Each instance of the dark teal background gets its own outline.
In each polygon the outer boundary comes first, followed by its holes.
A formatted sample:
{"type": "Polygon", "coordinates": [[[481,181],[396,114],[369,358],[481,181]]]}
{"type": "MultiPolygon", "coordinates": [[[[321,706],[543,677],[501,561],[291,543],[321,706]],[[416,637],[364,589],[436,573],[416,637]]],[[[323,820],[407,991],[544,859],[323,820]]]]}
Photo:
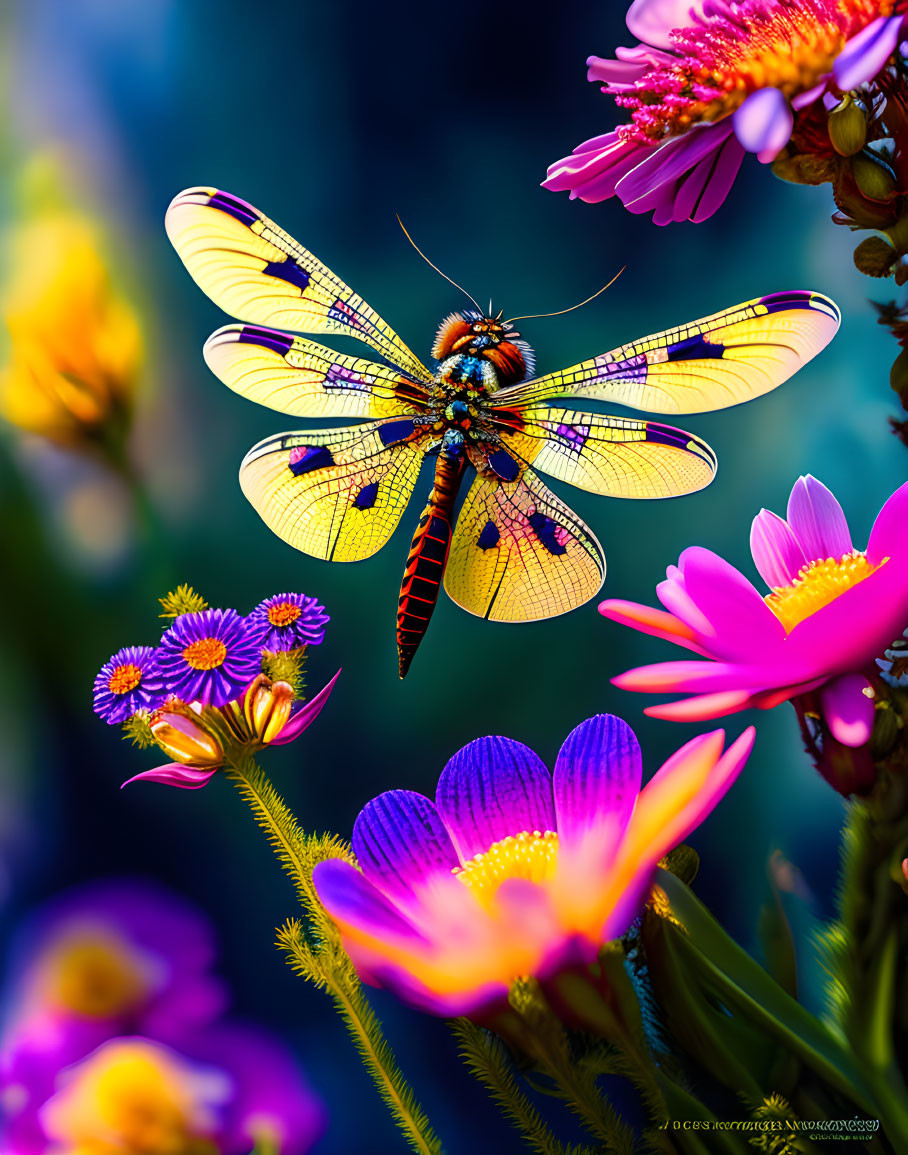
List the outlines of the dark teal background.
{"type": "MultiPolygon", "coordinates": [[[[398,212],[425,253],[477,297],[515,314],[560,309],[587,296],[626,265],[616,285],[580,312],[521,324],[543,372],[757,295],[794,287],[819,289],[837,299],[845,318],[835,343],[783,389],[744,408],[681,419],[719,453],[719,478],[706,492],[659,504],[612,501],[553,485],[600,537],[608,557],[607,595],[651,602],[664,570],[688,544],[708,545],[755,577],[748,551],[749,522],[763,505],[782,513],[792,482],[811,471],[837,492],[862,547],[876,510],[905,477],[905,450],[887,429],[896,402],[886,381],[894,349],[865,299],[875,286],[852,268],[850,234],[831,224],[829,190],[786,186],[750,157],[728,202],[709,223],[659,229],[613,202],[591,207],[539,189],[547,165],[617,121],[611,102],[585,81],[585,56],[631,42],[617,7],[606,3],[425,5],[303,2],[31,0],[8,19],[8,173],[42,147],[63,147],[73,174],[73,196],[106,223],[116,264],[144,311],[150,355],[135,447],[164,529],[152,557],[139,546],[101,565],[68,539],[58,510],[74,466],[6,442],[1,473],[5,567],[0,608],[0,722],[3,726],[0,834],[5,930],[43,897],[81,879],[127,872],[155,876],[193,898],[216,919],[239,1009],[287,1033],[333,1116],[320,1153],[389,1152],[403,1149],[326,998],[292,977],[272,948],[274,926],[294,911],[293,895],[259,833],[224,780],[196,794],[140,784],[120,794],[118,784],[156,757],[130,749],[90,714],[90,684],[101,662],[124,643],[154,643],[158,595],[177,580],[194,583],[212,603],[247,610],[268,594],[294,588],[319,597],[334,617],[324,645],[310,658],[310,685],[320,685],[341,665],[344,673],[320,720],[296,745],[267,753],[267,769],[306,827],[348,832],[360,805],[395,785],[431,792],[445,760],[472,737],[499,732],[529,743],[550,763],[568,730],[596,711],[620,712],[641,736],[648,774],[699,729],[644,719],[646,699],[611,688],[609,677],[636,664],[681,656],[669,646],[603,621],[592,603],[564,618],[520,627],[480,622],[443,598],[407,681],[397,681],[394,627],[400,577],[428,474],[392,542],[370,562],[330,566],[294,552],[269,533],[238,490],[237,465],[251,443],[294,422],[242,400],[217,383],[200,358],[203,339],[227,319],[194,285],[166,240],[161,221],[170,197],[191,184],[213,184],[253,202],[315,252],[382,313],[419,355],[427,355],[438,320],[465,301],[415,255],[396,224],[398,212]]],[[[804,873],[816,917],[830,910],[842,805],[802,755],[792,709],[767,714],[727,719],[728,734],[758,724],[756,752],[728,798],[691,840],[703,857],[698,891],[751,949],[769,852],[780,847],[804,873]]],[[[376,996],[390,1035],[451,1155],[512,1149],[512,1138],[459,1067],[445,1026],[376,996]]]]}

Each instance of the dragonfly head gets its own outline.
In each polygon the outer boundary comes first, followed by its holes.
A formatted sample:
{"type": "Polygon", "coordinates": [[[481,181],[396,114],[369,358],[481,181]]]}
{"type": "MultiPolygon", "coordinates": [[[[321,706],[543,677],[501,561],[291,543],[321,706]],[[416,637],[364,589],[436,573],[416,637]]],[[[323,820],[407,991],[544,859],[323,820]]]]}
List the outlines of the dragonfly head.
{"type": "Polygon", "coordinates": [[[441,361],[456,355],[468,355],[482,358],[490,362],[495,369],[498,386],[524,380],[532,370],[534,358],[531,348],[499,313],[496,317],[473,310],[464,310],[447,316],[439,327],[432,350],[432,356],[441,361]]]}

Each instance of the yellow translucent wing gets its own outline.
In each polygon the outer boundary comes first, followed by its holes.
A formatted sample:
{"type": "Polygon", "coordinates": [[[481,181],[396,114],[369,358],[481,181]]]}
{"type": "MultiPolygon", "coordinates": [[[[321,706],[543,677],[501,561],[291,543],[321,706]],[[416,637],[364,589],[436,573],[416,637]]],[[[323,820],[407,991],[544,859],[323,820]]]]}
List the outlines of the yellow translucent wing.
{"type": "Polygon", "coordinates": [[[339,354],[311,340],[252,325],[224,326],[206,341],[204,353],[208,366],[223,383],[244,397],[275,410],[296,416],[311,418],[379,418],[425,411],[428,395],[424,386],[411,381],[398,370],[357,357],[339,354]]]}
{"type": "Polygon", "coordinates": [[[605,559],[599,543],[579,518],[549,490],[529,468],[515,482],[504,482],[495,477],[477,475],[458,516],[445,572],[444,585],[449,596],[466,611],[494,621],[530,621],[556,616],[584,604],[600,590],[605,574],[605,559]]]}
{"type": "Polygon", "coordinates": [[[647,411],[673,413],[705,412],[724,408],[759,397],[783,383],[825,347],[837,331],[841,314],[832,300],[816,292],[794,290],[758,298],[716,314],[631,343],[564,370],[527,382],[508,386],[495,395],[496,404],[513,408],[559,397],[582,397],[612,402],[647,411]]]}
{"type": "Polygon", "coordinates": [[[231,194],[202,186],[181,192],[172,202],[164,219],[168,236],[193,278],[211,299],[236,319],[298,332],[342,334],[359,338],[417,380],[431,384],[432,375],[382,318],[317,258],[258,210],[231,194]]]}
{"type": "Polygon", "coordinates": [[[296,549],[323,560],[350,562],[371,557],[387,543],[396,528],[413,491],[423,457],[425,436],[413,421],[397,420],[362,425],[351,429],[282,434],[262,440],[246,456],[239,471],[242,491],[271,530],[296,549]]]}
{"type": "MultiPolygon", "coordinates": [[[[531,438],[535,445],[528,458],[536,469],[562,481],[600,495],[625,498],[657,499],[687,494],[703,488],[713,480],[717,466],[715,454],[705,442],[691,434],[659,423],[545,407],[519,413],[525,423],[517,437],[522,448],[531,438]]],[[[505,433],[501,440],[508,446],[508,437],[505,433]]]]}

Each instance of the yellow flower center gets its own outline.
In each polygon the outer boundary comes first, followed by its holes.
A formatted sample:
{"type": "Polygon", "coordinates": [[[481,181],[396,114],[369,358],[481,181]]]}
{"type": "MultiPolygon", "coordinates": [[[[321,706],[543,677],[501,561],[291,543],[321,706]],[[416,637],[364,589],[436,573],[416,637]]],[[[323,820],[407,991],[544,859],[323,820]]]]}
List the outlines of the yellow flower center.
{"type": "Polygon", "coordinates": [[[278,628],[282,628],[287,626],[298,620],[302,611],[299,606],[289,602],[281,602],[270,607],[267,614],[268,620],[272,625],[278,628]]]}
{"type": "Polygon", "coordinates": [[[125,694],[135,689],[140,683],[142,676],[142,670],[137,666],[131,663],[118,666],[113,670],[109,678],[108,685],[110,692],[117,694],[125,694]]]}
{"type": "Polygon", "coordinates": [[[542,884],[554,875],[558,849],[558,834],[548,829],[544,833],[537,830],[507,837],[492,844],[486,852],[478,854],[463,865],[453,868],[453,872],[485,906],[490,905],[500,885],[508,879],[522,879],[542,884]]]}
{"type": "Polygon", "coordinates": [[[187,663],[195,669],[204,670],[210,670],[222,665],[227,655],[227,648],[222,640],[215,638],[202,638],[191,643],[183,651],[183,657],[187,663]]]}
{"type": "Polygon", "coordinates": [[[43,976],[49,998],[55,1006],[84,1017],[103,1018],[122,1013],[138,1004],[146,994],[147,984],[136,959],[132,957],[126,944],[110,933],[86,930],[71,935],[60,943],[46,962],[43,976]]]}
{"type": "Polygon", "coordinates": [[[874,573],[887,559],[875,566],[868,562],[864,554],[859,551],[852,551],[837,561],[831,558],[811,562],[800,570],[798,576],[790,586],[777,588],[765,598],[766,603],[789,633],[801,622],[874,573]]]}

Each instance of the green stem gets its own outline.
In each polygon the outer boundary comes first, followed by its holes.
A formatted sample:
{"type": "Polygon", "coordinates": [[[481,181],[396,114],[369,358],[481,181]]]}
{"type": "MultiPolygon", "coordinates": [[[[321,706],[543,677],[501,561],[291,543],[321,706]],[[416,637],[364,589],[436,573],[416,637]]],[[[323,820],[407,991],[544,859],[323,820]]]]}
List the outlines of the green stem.
{"type": "Polygon", "coordinates": [[[521,1134],[529,1149],[540,1155],[564,1155],[564,1148],[528,1098],[518,1087],[505,1052],[499,1040],[466,1018],[451,1021],[451,1028],[460,1046],[460,1052],[470,1071],[486,1089],[508,1119],[521,1134]]]}
{"type": "Polygon", "coordinates": [[[337,934],[318,897],[312,879],[315,856],[310,852],[313,840],[307,840],[293,815],[250,754],[224,767],[227,777],[234,782],[294,884],[301,903],[317,932],[327,940],[320,953],[323,958],[342,959],[341,966],[331,962],[322,966],[316,979],[330,994],[377,1089],[412,1149],[422,1155],[441,1155],[442,1146],[402,1074],[377,1017],[366,999],[352,963],[337,941],[337,934]]]}

